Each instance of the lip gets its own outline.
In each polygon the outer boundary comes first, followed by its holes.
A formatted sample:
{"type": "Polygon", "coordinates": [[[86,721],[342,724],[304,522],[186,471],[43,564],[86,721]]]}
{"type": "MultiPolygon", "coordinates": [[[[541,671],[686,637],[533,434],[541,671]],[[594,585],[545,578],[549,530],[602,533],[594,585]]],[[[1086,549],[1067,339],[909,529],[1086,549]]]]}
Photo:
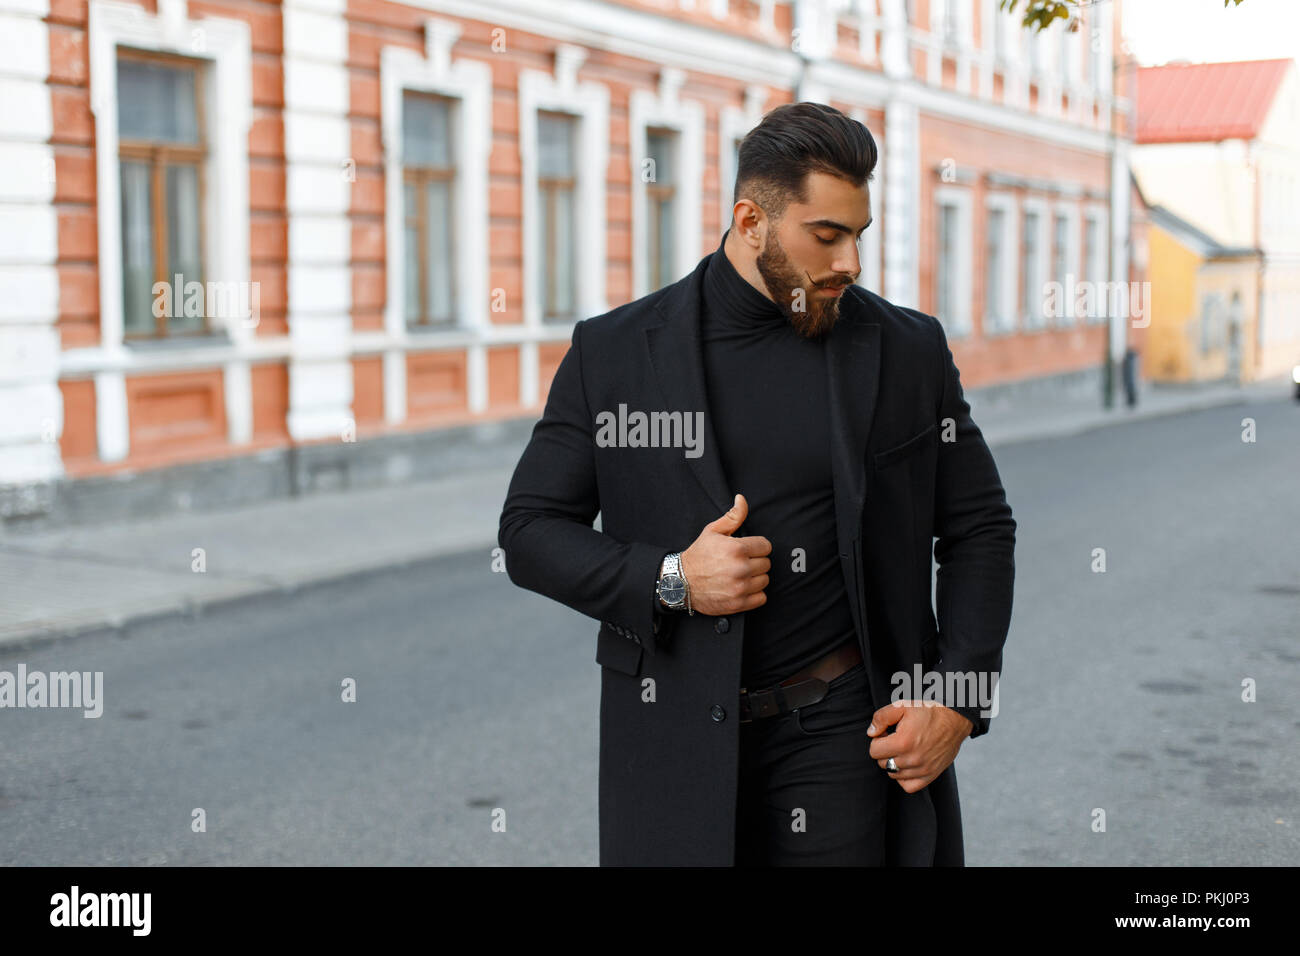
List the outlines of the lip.
{"type": "Polygon", "coordinates": [[[848,286],[844,286],[834,289],[819,289],[818,293],[825,296],[836,297],[842,294],[844,290],[848,286]]]}

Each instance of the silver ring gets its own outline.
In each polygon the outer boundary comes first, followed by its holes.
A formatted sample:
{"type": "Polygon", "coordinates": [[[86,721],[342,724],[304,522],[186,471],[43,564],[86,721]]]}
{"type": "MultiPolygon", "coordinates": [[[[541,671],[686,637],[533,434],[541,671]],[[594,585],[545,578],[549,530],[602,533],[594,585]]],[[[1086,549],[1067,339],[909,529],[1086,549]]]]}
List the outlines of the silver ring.
{"type": "Polygon", "coordinates": [[[892,773],[900,771],[896,763],[895,758],[891,757],[886,762],[886,771],[892,773]]]}

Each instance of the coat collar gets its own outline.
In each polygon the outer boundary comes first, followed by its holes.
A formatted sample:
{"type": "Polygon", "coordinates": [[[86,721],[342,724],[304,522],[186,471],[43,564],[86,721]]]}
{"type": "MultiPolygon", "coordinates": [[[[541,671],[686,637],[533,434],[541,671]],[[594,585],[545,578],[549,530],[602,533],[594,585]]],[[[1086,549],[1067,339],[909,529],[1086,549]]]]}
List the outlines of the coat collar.
{"type": "MultiPolygon", "coordinates": [[[[875,411],[879,383],[881,326],[873,304],[858,286],[849,286],[841,303],[841,314],[827,339],[825,354],[830,407],[832,469],[839,540],[845,549],[860,536],[861,517],[865,496],[865,450],[875,411]]],[[[700,457],[685,459],[719,515],[731,508],[733,493],[726,482],[707,400],[700,328],[703,277],[713,255],[725,255],[721,247],[703,258],[692,273],[665,289],[653,304],[660,322],[644,330],[650,360],[668,408],[685,411],[704,410],[704,445],[700,457]]]]}

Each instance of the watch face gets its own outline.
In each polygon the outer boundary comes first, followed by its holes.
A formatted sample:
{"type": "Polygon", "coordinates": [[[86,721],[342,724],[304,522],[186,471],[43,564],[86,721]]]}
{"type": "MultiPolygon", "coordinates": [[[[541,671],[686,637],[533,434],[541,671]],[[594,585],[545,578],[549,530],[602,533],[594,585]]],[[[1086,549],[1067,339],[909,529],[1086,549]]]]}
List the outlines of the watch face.
{"type": "Polygon", "coordinates": [[[670,604],[675,604],[684,600],[685,594],[685,587],[683,579],[679,575],[667,574],[661,580],[659,586],[659,594],[663,601],[670,604]]]}

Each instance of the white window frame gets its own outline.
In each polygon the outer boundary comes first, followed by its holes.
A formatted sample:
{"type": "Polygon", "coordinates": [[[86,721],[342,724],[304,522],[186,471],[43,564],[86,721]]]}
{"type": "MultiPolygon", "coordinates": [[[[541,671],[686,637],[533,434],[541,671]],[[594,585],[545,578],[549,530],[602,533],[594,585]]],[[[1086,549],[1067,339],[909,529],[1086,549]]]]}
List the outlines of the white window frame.
{"type": "Polygon", "coordinates": [[[1085,324],[1104,324],[1107,320],[1107,303],[1109,299],[1106,292],[1109,275],[1109,255],[1108,212],[1105,204],[1095,203],[1085,207],[1084,219],[1095,223],[1093,247],[1087,250],[1087,280],[1093,284],[1094,295],[1098,297],[1095,309],[1096,315],[1085,317],[1085,324]]]}
{"type": "MultiPolygon", "coordinates": [[[[1007,192],[990,192],[985,195],[985,211],[998,210],[1003,213],[1003,226],[1001,232],[1001,239],[1004,252],[1001,273],[997,278],[1005,311],[1002,315],[991,316],[985,310],[987,298],[979,304],[983,318],[983,333],[986,338],[1014,333],[1019,325],[1018,286],[1020,258],[1019,235],[1019,209],[1014,194],[1007,192]]],[[[983,275],[987,283],[987,267],[983,275]]],[[[984,226],[987,232],[987,219],[984,226]]]]}
{"type": "Polygon", "coordinates": [[[380,59],[381,115],[385,188],[386,286],[385,329],[391,338],[405,343],[489,327],[488,172],[491,144],[492,73],[489,64],[464,58],[451,62],[450,48],[460,31],[457,23],[432,19],[426,23],[426,50],[424,54],[399,46],[384,46],[380,59]],[[435,94],[456,101],[451,113],[453,149],[452,160],[456,170],[454,198],[457,227],[454,260],[458,289],[455,323],[450,327],[411,330],[405,321],[406,269],[403,188],[403,98],[406,91],[435,94]]]}
{"type": "MultiPolygon", "coordinates": [[[[204,279],[235,284],[234,288],[247,289],[251,274],[249,241],[248,134],[251,121],[251,31],[245,21],[218,17],[188,18],[185,0],[159,0],[156,16],[132,4],[89,0],[87,35],[91,108],[95,126],[100,346],[96,360],[116,366],[95,374],[98,451],[102,461],[124,460],[130,450],[124,367],[130,364],[130,350],[125,342],[122,303],[121,201],[118,125],[117,48],[121,46],[209,61],[199,75],[208,154],[203,168],[206,182],[203,204],[204,279]]],[[[224,387],[229,440],[237,445],[251,439],[251,386],[246,362],[227,363],[224,387]]],[[[239,351],[252,347],[255,332],[250,323],[228,320],[224,330],[239,351]]],[[[168,351],[177,368],[200,362],[207,344],[201,342],[168,351]]],[[[241,315],[251,303],[236,302],[241,315]]]]}
{"type": "Polygon", "coordinates": [[[675,231],[673,272],[677,279],[690,273],[700,258],[702,238],[701,193],[704,165],[704,107],[699,102],[679,98],[678,93],[685,78],[684,72],[673,67],[661,70],[659,90],[655,93],[645,90],[632,90],[629,103],[629,159],[631,174],[633,297],[639,298],[651,292],[646,227],[649,213],[646,184],[642,178],[642,162],[647,156],[647,128],[663,128],[675,131],[673,178],[675,187],[673,223],[675,231]]]}
{"type": "Polygon", "coordinates": [[[935,245],[936,253],[934,272],[936,287],[940,269],[938,243],[938,219],[944,206],[950,206],[957,210],[956,243],[957,261],[951,265],[955,277],[953,296],[955,308],[952,316],[936,316],[941,322],[949,338],[961,338],[969,336],[972,330],[972,278],[971,274],[973,258],[972,214],[972,194],[969,188],[946,185],[935,187],[933,202],[936,213],[935,245]]]}
{"type": "MultiPolygon", "coordinates": [[[[424,24],[426,45],[423,54],[405,47],[385,46],[380,55],[381,131],[385,177],[384,211],[386,287],[384,326],[388,341],[383,353],[384,422],[398,425],[408,418],[407,354],[411,346],[445,341],[449,346],[463,338],[465,331],[481,333],[489,328],[488,173],[491,145],[491,69],[486,63],[464,58],[452,63],[451,50],[462,29],[456,22],[429,17],[424,24]],[[451,116],[456,181],[454,192],[457,238],[454,267],[457,271],[456,321],[449,328],[410,328],[405,319],[406,270],[402,148],[404,94],[407,90],[441,95],[456,101],[451,116]]],[[[468,406],[473,413],[487,406],[487,362],[485,346],[476,341],[467,346],[468,406]]]]}
{"type": "Polygon", "coordinates": [[[733,160],[731,146],[734,141],[742,138],[762,120],[762,106],[766,100],[767,88],[758,84],[753,84],[746,88],[744,107],[725,106],[719,113],[718,165],[720,189],[719,210],[720,230],[719,237],[730,227],[733,205],[731,201],[738,171],[733,160]]]}
{"type": "MultiPolygon", "coordinates": [[[[1038,217],[1035,260],[1033,266],[1037,278],[1035,296],[1031,299],[1027,295],[1020,318],[1021,330],[1029,332],[1040,331],[1048,327],[1043,307],[1044,284],[1048,279],[1051,262],[1049,254],[1049,247],[1051,240],[1051,224],[1049,220],[1050,206],[1044,198],[1031,196],[1022,199],[1020,205],[1020,219],[1028,212],[1036,213],[1038,217]]],[[[1016,254],[1021,281],[1019,285],[1024,287],[1023,234],[1020,234],[1016,254]]]]}
{"type": "MultiPolygon", "coordinates": [[[[1051,231],[1053,246],[1050,262],[1054,264],[1056,251],[1055,246],[1055,219],[1062,216],[1066,222],[1066,238],[1065,267],[1067,283],[1063,283],[1063,294],[1065,298],[1062,308],[1065,313],[1057,321],[1057,327],[1066,328],[1076,325],[1077,317],[1071,318],[1069,313],[1077,296],[1079,282],[1081,278],[1080,261],[1081,240],[1080,235],[1081,226],[1078,205],[1067,201],[1057,201],[1052,208],[1052,222],[1051,231]]],[[[1058,280],[1057,275],[1051,275],[1052,280],[1058,280]]]]}
{"type": "MultiPolygon", "coordinates": [[[[563,334],[564,325],[542,322],[541,255],[534,226],[538,215],[538,155],[537,112],[554,111],[577,116],[575,223],[577,233],[575,307],[579,320],[607,312],[605,271],[606,267],[606,179],[609,145],[609,89],[601,83],[576,81],[576,73],[588,54],[584,48],[562,43],[557,49],[554,75],[535,70],[521,70],[518,79],[519,119],[519,146],[521,162],[524,294],[524,325],[533,330],[552,328],[563,334]]],[[[529,389],[525,388],[524,403],[529,404],[529,389]]]]}

